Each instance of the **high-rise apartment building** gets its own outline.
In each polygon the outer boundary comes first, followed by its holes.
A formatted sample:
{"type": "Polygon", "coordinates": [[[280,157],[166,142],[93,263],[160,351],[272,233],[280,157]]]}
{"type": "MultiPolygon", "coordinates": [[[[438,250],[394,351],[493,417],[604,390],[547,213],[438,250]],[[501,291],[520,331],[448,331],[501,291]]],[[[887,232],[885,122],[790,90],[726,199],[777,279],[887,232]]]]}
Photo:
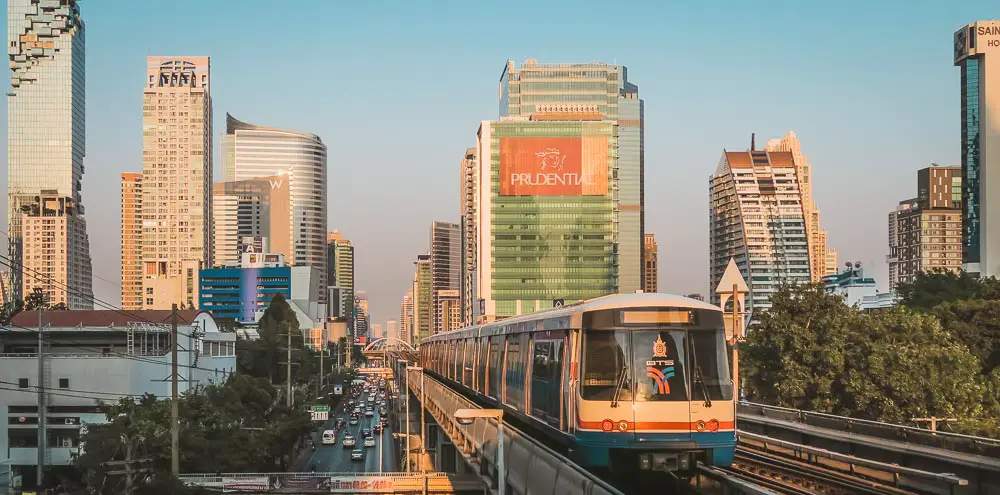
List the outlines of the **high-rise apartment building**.
{"type": "Polygon", "coordinates": [[[954,64],[961,69],[961,155],[963,234],[963,269],[968,272],[985,276],[1000,276],[1000,216],[987,214],[992,206],[1000,205],[1000,173],[991,169],[1000,170],[1000,127],[996,124],[1000,116],[1000,21],[978,21],[960,28],[954,35],[954,64]]]}
{"type": "MultiPolygon", "coordinates": [[[[597,105],[532,105],[533,114],[482,122],[478,133],[479,179],[477,190],[476,284],[485,320],[505,318],[619,292],[618,273],[619,193],[614,178],[618,176],[617,155],[619,126],[616,121],[604,119],[597,105]]],[[[617,86],[612,79],[605,87],[609,90],[617,86]]],[[[641,268],[641,259],[636,261],[636,272],[641,268]]],[[[642,286],[638,279],[632,292],[642,286]]]]}
{"type": "Polygon", "coordinates": [[[461,302],[459,290],[442,290],[436,292],[437,300],[435,319],[435,324],[440,326],[434,332],[446,332],[459,329],[463,327],[461,319],[461,302]]]}
{"type": "MultiPolygon", "coordinates": [[[[354,247],[349,240],[344,238],[342,233],[335,231],[327,234],[327,283],[332,286],[340,287],[342,298],[340,302],[340,314],[347,319],[347,326],[353,338],[355,328],[355,320],[354,315],[355,301],[354,297],[355,291],[354,279],[355,259],[354,247]]],[[[330,301],[330,304],[336,304],[336,301],[330,301]]]]}
{"type": "MultiPolygon", "coordinates": [[[[730,260],[734,259],[749,287],[748,311],[770,308],[770,298],[780,284],[811,283],[809,250],[797,170],[792,151],[757,151],[752,143],[749,151],[724,151],[716,172],[710,179],[710,287],[717,287],[730,260]]],[[[711,299],[714,304],[719,304],[719,295],[713,293],[711,299]]]]}
{"type": "Polygon", "coordinates": [[[398,320],[387,320],[385,326],[385,333],[384,337],[388,339],[400,339],[398,320]]]}
{"type": "Polygon", "coordinates": [[[432,292],[432,268],[430,255],[418,255],[415,268],[412,291],[413,310],[412,325],[412,344],[417,345],[423,339],[431,335],[433,326],[434,312],[432,292]]]}
{"type": "Polygon", "coordinates": [[[644,282],[642,290],[647,293],[654,293],[658,291],[658,252],[657,245],[654,234],[648,233],[644,235],[644,248],[643,252],[644,260],[644,267],[643,278],[644,282]]]}
{"type": "MultiPolygon", "coordinates": [[[[561,115],[552,119],[572,121],[582,105],[588,107],[586,113],[597,112],[601,120],[613,122],[613,139],[608,141],[613,153],[616,173],[610,176],[610,182],[614,182],[612,200],[616,203],[615,228],[611,240],[618,274],[614,291],[632,293],[642,288],[644,227],[644,102],[639,97],[639,87],[628,80],[628,71],[625,66],[596,63],[572,64],[541,64],[530,58],[518,68],[513,61],[507,61],[500,80],[499,114],[501,118],[509,116],[526,118],[539,113],[550,113],[553,108],[561,115]]],[[[591,120],[592,116],[586,115],[583,120],[591,120]]],[[[478,157],[488,157],[479,152],[478,157]]]]}
{"type": "MultiPolygon", "coordinates": [[[[267,252],[283,255],[285,259],[292,259],[293,244],[288,227],[292,217],[289,182],[286,176],[281,175],[229,182],[221,182],[213,184],[213,229],[215,238],[213,259],[215,266],[228,266],[239,264],[244,246],[253,246],[243,241],[248,238],[262,238],[267,240],[267,252]]],[[[323,266],[324,273],[328,267],[323,266]]]]}
{"type": "Polygon", "coordinates": [[[142,239],[143,235],[142,214],[142,173],[121,173],[121,248],[122,252],[121,261],[121,306],[123,310],[141,310],[143,305],[142,277],[142,239]]]}
{"type": "Polygon", "coordinates": [[[413,302],[413,288],[412,286],[407,289],[404,295],[400,305],[399,334],[399,339],[412,344],[414,307],[413,302]]]}
{"type": "MultiPolygon", "coordinates": [[[[462,234],[460,225],[456,224],[436,221],[432,223],[430,244],[431,248],[430,254],[432,278],[432,292],[433,318],[431,330],[432,334],[443,331],[447,328],[453,328],[449,320],[450,313],[442,311],[440,294],[445,291],[459,293],[462,282],[462,234]]],[[[461,311],[460,300],[457,307],[461,311]]]]}
{"type": "Polygon", "coordinates": [[[476,249],[477,229],[476,216],[478,196],[478,164],[476,156],[476,148],[467,148],[460,164],[460,184],[461,198],[460,202],[461,218],[460,222],[462,234],[462,271],[460,295],[462,303],[462,320],[464,326],[472,325],[476,321],[478,305],[476,286],[476,249]]]}
{"type": "Polygon", "coordinates": [[[955,166],[947,167],[933,166],[918,170],[918,198],[900,202],[895,211],[889,213],[889,241],[890,253],[887,257],[889,268],[889,287],[892,292],[899,283],[913,282],[918,272],[935,270],[958,271],[962,268],[962,168],[955,166]]]}
{"type": "Polygon", "coordinates": [[[369,303],[368,305],[367,293],[364,291],[357,291],[355,294],[355,308],[354,312],[355,318],[355,332],[357,336],[369,336],[370,324],[369,303]]]}
{"type": "Polygon", "coordinates": [[[7,102],[8,116],[7,139],[9,247],[12,298],[17,299],[37,287],[49,293],[53,301],[64,300],[75,309],[92,309],[91,264],[81,193],[85,151],[85,31],[77,0],[8,0],[8,53],[11,76],[7,102]],[[29,266],[55,267],[51,274],[71,285],[60,287],[49,283],[39,274],[28,269],[29,266]],[[23,223],[29,219],[45,233],[36,232],[29,240],[40,241],[42,245],[30,246],[23,232],[23,223]],[[55,224],[66,225],[66,232],[55,232],[47,229],[55,224]],[[53,242],[62,246],[64,241],[73,249],[53,250],[53,242]],[[48,204],[38,203],[42,197],[48,204]]]}
{"type": "Polygon", "coordinates": [[[800,193],[803,212],[806,220],[806,232],[809,251],[811,279],[813,283],[819,282],[825,275],[837,275],[837,255],[835,250],[829,249],[827,231],[820,227],[820,212],[812,198],[812,168],[802,151],[801,144],[797,136],[793,131],[789,131],[786,135],[779,139],[768,140],[765,151],[791,151],[800,193]]]}
{"type": "Polygon", "coordinates": [[[382,324],[376,323],[372,323],[370,326],[370,331],[369,336],[371,340],[381,339],[385,337],[382,332],[383,332],[383,328],[382,324]]]}
{"type": "Polygon", "coordinates": [[[210,61],[208,56],[181,57],[153,56],[147,58],[147,71],[143,99],[143,184],[142,191],[143,243],[143,309],[170,309],[172,304],[192,307],[199,301],[197,276],[200,269],[211,266],[212,246],[211,224],[212,162],[212,108],[210,86],[210,61]]]}
{"type": "Polygon", "coordinates": [[[85,223],[79,216],[72,198],[53,190],[43,190],[31,203],[22,202],[23,268],[23,294],[27,295],[36,289],[40,289],[51,305],[63,304],[70,310],[93,309],[92,275],[90,255],[85,223]]]}
{"type": "MultiPolygon", "coordinates": [[[[282,225],[271,225],[272,238],[289,238],[289,250],[286,254],[274,240],[271,244],[272,251],[285,254],[293,265],[309,265],[318,268],[325,278],[327,271],[327,180],[327,150],[319,136],[309,133],[250,124],[238,120],[227,114],[227,133],[222,137],[223,153],[223,175],[226,182],[281,176],[271,182],[272,187],[282,187],[286,182],[289,189],[288,222],[282,225]]],[[[321,302],[325,302],[327,291],[321,291],[321,302]]],[[[321,279],[324,288],[329,282],[321,279]]]]}

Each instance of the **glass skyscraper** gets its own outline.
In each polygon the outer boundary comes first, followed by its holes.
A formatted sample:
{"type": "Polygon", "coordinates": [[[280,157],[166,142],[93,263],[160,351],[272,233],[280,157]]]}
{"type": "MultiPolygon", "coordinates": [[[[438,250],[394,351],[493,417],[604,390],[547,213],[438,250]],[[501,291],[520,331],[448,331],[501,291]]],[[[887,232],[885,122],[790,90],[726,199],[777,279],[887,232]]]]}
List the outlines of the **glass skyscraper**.
{"type": "Polygon", "coordinates": [[[20,299],[22,289],[40,286],[50,297],[52,302],[66,302],[71,309],[90,309],[93,304],[90,255],[81,199],[81,184],[84,171],[85,141],[85,48],[84,27],[77,1],[8,0],[8,49],[11,85],[8,95],[8,202],[11,273],[13,296],[20,299]],[[44,232],[53,222],[32,219],[57,216],[55,223],[65,224],[65,231],[44,232]],[[65,280],[64,285],[56,286],[39,281],[38,277],[65,280]],[[32,251],[32,263],[20,271],[25,251],[32,251]],[[22,229],[25,222],[37,224],[32,235],[26,236],[22,229]],[[29,266],[33,264],[53,269],[42,276],[29,266]],[[31,239],[55,241],[53,245],[30,246],[31,239]],[[62,251],[55,249],[55,244],[62,245],[62,251]],[[40,203],[44,197],[49,203],[40,203]]]}
{"type": "Polygon", "coordinates": [[[1000,116],[1000,21],[981,21],[961,27],[954,35],[954,64],[961,69],[961,159],[963,232],[962,245],[963,271],[986,276],[1000,276],[1000,215],[987,215],[990,204],[1000,205],[1000,127],[996,123],[1000,116]]]}

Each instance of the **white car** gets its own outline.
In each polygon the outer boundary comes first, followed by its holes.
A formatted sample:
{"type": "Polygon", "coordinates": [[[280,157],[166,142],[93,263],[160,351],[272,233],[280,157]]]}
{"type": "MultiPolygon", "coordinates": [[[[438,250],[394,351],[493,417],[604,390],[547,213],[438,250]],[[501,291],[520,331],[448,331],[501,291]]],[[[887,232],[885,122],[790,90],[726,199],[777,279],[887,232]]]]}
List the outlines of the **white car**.
{"type": "Polygon", "coordinates": [[[333,430],[325,430],[322,435],[322,445],[329,445],[336,444],[336,432],[333,430]]]}
{"type": "Polygon", "coordinates": [[[365,416],[367,417],[371,417],[374,415],[374,411],[370,408],[365,411],[365,416]]]}
{"type": "Polygon", "coordinates": [[[356,445],[356,441],[354,437],[350,435],[348,435],[344,437],[343,442],[343,447],[348,448],[357,446],[356,445]]]}
{"type": "Polygon", "coordinates": [[[376,446],[376,442],[374,437],[373,436],[369,436],[364,439],[364,446],[367,447],[374,447],[376,446]]]}

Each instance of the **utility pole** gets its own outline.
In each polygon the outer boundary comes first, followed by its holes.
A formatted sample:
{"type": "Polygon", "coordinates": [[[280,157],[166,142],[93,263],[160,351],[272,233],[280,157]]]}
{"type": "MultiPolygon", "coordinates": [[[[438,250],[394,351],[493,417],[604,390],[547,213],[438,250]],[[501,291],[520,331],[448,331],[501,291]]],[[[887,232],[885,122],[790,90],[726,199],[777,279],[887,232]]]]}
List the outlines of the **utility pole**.
{"type": "Polygon", "coordinates": [[[320,353],[320,364],[319,387],[319,392],[316,396],[321,396],[323,389],[323,384],[325,371],[324,366],[324,356],[327,350],[328,343],[324,342],[321,348],[320,353]]]}
{"type": "Polygon", "coordinates": [[[175,477],[179,476],[179,428],[178,381],[179,377],[178,372],[178,315],[177,304],[172,305],[171,331],[172,339],[171,354],[172,358],[171,367],[171,465],[172,475],[175,477]]]}
{"type": "Polygon", "coordinates": [[[286,405],[290,410],[293,404],[292,383],[292,378],[291,374],[292,366],[291,357],[292,353],[291,344],[291,331],[289,330],[287,334],[287,355],[286,359],[287,369],[286,379],[287,391],[286,405]]]}
{"type": "Polygon", "coordinates": [[[38,299],[38,340],[37,365],[38,369],[37,398],[38,417],[37,436],[37,472],[36,481],[39,488],[43,487],[45,464],[46,434],[45,427],[46,417],[45,392],[46,378],[44,372],[43,312],[44,304],[44,297],[41,289],[35,288],[34,292],[38,299]]]}

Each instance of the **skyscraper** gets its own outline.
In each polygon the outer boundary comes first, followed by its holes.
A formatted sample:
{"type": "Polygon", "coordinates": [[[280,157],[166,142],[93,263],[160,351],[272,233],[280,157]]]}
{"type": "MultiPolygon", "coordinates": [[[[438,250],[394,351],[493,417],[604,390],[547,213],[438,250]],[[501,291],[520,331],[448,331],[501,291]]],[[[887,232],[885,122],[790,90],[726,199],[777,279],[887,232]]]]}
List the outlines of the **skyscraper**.
{"type": "Polygon", "coordinates": [[[372,340],[384,338],[382,324],[376,323],[372,323],[370,326],[369,338],[372,340]]]}
{"type": "MultiPolygon", "coordinates": [[[[788,151],[756,151],[752,141],[750,151],[724,151],[716,172],[710,179],[710,287],[717,287],[730,259],[734,259],[749,287],[748,310],[755,311],[770,307],[770,297],[782,283],[811,283],[809,254],[802,203],[795,163],[792,153],[788,151]]],[[[719,304],[719,295],[713,293],[711,299],[714,304],[719,304]]]]}
{"type": "Polygon", "coordinates": [[[385,337],[388,339],[401,339],[399,329],[398,320],[387,320],[385,326],[385,337]]]}
{"type": "Polygon", "coordinates": [[[961,167],[933,166],[918,170],[917,198],[900,202],[895,210],[889,213],[889,241],[890,253],[887,259],[889,266],[889,290],[894,290],[900,282],[913,282],[917,273],[931,270],[959,271],[962,265],[961,250],[962,204],[961,167]]]}
{"type": "Polygon", "coordinates": [[[364,291],[357,291],[354,298],[355,302],[355,308],[354,312],[355,318],[355,334],[358,336],[369,336],[370,324],[369,306],[368,304],[367,293],[364,291]]]}
{"type": "Polygon", "coordinates": [[[147,58],[147,70],[143,101],[143,185],[142,189],[143,245],[143,309],[170,309],[172,304],[187,306],[197,304],[198,270],[211,265],[212,247],[211,224],[212,150],[212,110],[210,86],[210,59],[205,56],[186,57],[152,56],[147,58]]]}
{"type": "Polygon", "coordinates": [[[246,180],[214,183],[213,188],[213,228],[215,237],[213,258],[215,266],[240,264],[241,246],[250,245],[242,243],[245,238],[266,238],[267,252],[284,255],[285,260],[292,258],[293,244],[288,227],[292,218],[289,182],[286,175],[255,178],[246,180]]]}
{"type": "MultiPolygon", "coordinates": [[[[325,239],[327,223],[327,150],[319,136],[309,133],[250,124],[238,120],[227,114],[227,133],[222,137],[224,162],[223,167],[224,180],[230,182],[281,176],[271,181],[271,187],[281,187],[286,181],[290,196],[288,222],[283,225],[272,225],[273,238],[289,238],[288,252],[283,252],[275,241],[271,242],[272,250],[282,253],[294,265],[310,265],[319,269],[324,279],[320,282],[323,287],[327,287],[327,243],[325,239]]],[[[327,293],[321,292],[321,302],[325,302],[327,293]]]]}
{"type": "Polygon", "coordinates": [[[415,346],[423,339],[431,335],[434,313],[432,291],[432,272],[430,255],[418,255],[415,265],[412,293],[413,309],[411,343],[415,346]]]}
{"type": "Polygon", "coordinates": [[[473,324],[477,315],[476,309],[478,305],[475,281],[476,259],[476,244],[477,232],[476,215],[478,196],[478,165],[475,148],[467,148],[460,164],[460,198],[462,241],[462,285],[460,291],[463,327],[473,324]]]}
{"type": "Polygon", "coordinates": [[[142,173],[121,173],[121,247],[122,251],[121,266],[122,285],[121,300],[122,310],[141,310],[143,305],[142,284],[142,227],[142,173]]]}
{"type": "MultiPolygon", "coordinates": [[[[339,302],[341,306],[341,313],[347,320],[347,326],[352,338],[354,334],[355,326],[354,310],[355,306],[354,293],[355,295],[354,274],[355,263],[354,258],[354,248],[350,241],[344,238],[342,233],[335,231],[327,234],[327,252],[328,256],[327,267],[327,280],[329,285],[339,287],[343,299],[339,302]]],[[[330,301],[330,304],[335,304],[335,301],[330,301]]]]}
{"type": "Polygon", "coordinates": [[[790,131],[780,139],[771,139],[767,141],[766,151],[791,151],[800,193],[803,212],[806,220],[806,233],[809,250],[811,281],[816,284],[824,275],[837,275],[837,258],[836,251],[828,248],[827,231],[820,227],[820,212],[812,198],[812,168],[802,151],[800,142],[794,131],[790,131]]]}
{"type": "Polygon", "coordinates": [[[11,287],[13,299],[21,299],[26,292],[39,287],[50,296],[50,301],[64,301],[73,309],[90,309],[93,305],[91,262],[81,195],[85,150],[85,30],[77,1],[8,0],[8,49],[11,86],[8,96],[7,162],[8,169],[9,254],[11,265],[11,287]],[[23,232],[24,221],[32,223],[37,230],[30,236],[23,232]],[[50,284],[48,278],[63,280],[66,285],[50,284]],[[51,231],[53,224],[60,224],[66,231],[51,231]],[[31,268],[25,254],[32,251],[31,268]],[[32,267],[45,269],[43,273],[34,272],[32,267]],[[53,241],[64,249],[54,249],[53,241]]]}
{"type": "MultiPolygon", "coordinates": [[[[460,225],[451,223],[434,221],[431,227],[431,243],[432,303],[434,309],[431,333],[437,333],[453,326],[449,320],[451,314],[442,311],[441,293],[446,291],[453,292],[457,295],[461,288],[462,276],[462,236],[460,225]],[[440,315],[447,315],[444,319],[440,315]]],[[[452,305],[460,309],[460,301],[452,305]]]]}
{"type": "Polygon", "coordinates": [[[987,214],[1000,203],[1000,127],[996,123],[1000,116],[1000,21],[979,21],[960,28],[954,35],[954,64],[961,70],[961,143],[963,238],[963,269],[968,272],[985,276],[1000,276],[1000,216],[987,214]]]}
{"type": "Polygon", "coordinates": [[[644,237],[644,271],[643,275],[644,283],[642,290],[648,293],[654,293],[658,291],[658,252],[657,245],[654,234],[648,232],[644,237]]]}
{"type": "Polygon", "coordinates": [[[618,292],[617,238],[619,205],[616,195],[618,125],[613,121],[603,119],[596,105],[554,106],[538,105],[531,117],[506,117],[499,121],[483,121],[478,132],[479,180],[477,191],[476,285],[485,320],[505,318],[618,292]]]}
{"type": "MultiPolygon", "coordinates": [[[[499,116],[526,117],[539,112],[541,107],[575,109],[580,105],[592,106],[602,120],[614,122],[616,138],[610,144],[614,152],[617,174],[610,176],[616,188],[617,228],[612,239],[618,272],[616,291],[631,293],[642,288],[644,219],[644,101],[640,99],[638,86],[628,81],[628,69],[624,66],[599,63],[569,64],[541,64],[530,58],[520,68],[512,61],[507,61],[500,80],[499,116]]],[[[573,120],[569,114],[577,110],[563,111],[563,115],[555,120],[573,120]]]]}
{"type": "Polygon", "coordinates": [[[412,343],[413,324],[413,285],[406,290],[400,305],[399,334],[399,338],[405,342],[412,343]]]}

